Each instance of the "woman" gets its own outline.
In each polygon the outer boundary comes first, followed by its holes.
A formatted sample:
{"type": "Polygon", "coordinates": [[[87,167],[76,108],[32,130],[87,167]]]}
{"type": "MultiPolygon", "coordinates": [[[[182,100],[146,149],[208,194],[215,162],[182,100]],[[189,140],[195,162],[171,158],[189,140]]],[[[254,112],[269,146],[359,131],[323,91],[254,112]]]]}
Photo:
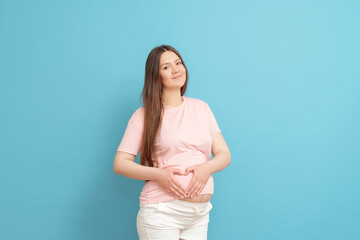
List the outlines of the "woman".
{"type": "Polygon", "coordinates": [[[188,81],[188,75],[186,66],[177,50],[167,44],[153,48],[149,54],[146,62],[144,87],[142,93],[143,107],[137,109],[131,116],[114,160],[114,172],[130,178],[146,181],[140,196],[140,209],[137,216],[137,229],[140,239],[172,240],[185,239],[207,239],[207,233],[209,218],[209,213],[212,208],[210,201],[213,191],[213,179],[212,174],[226,168],[230,163],[231,159],[230,152],[218,126],[215,118],[207,103],[199,99],[184,96],[188,81]],[[141,150],[140,165],[133,161],[141,150]],[[214,157],[210,162],[212,152],[214,157]]]}

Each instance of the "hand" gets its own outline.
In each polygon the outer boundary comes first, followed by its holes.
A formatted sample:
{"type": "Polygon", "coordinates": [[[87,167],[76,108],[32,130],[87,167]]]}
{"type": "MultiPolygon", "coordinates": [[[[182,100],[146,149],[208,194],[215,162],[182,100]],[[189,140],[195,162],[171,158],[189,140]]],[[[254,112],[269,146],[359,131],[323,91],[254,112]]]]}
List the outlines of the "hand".
{"type": "Polygon", "coordinates": [[[183,175],[182,171],[179,169],[174,168],[171,168],[167,169],[158,169],[160,170],[158,175],[154,181],[155,181],[168,192],[175,196],[176,197],[184,198],[187,196],[186,195],[185,191],[181,185],[174,180],[174,174],[183,175]]]}
{"type": "Polygon", "coordinates": [[[210,171],[207,167],[206,163],[202,163],[204,164],[199,164],[191,166],[187,168],[184,175],[186,176],[188,173],[193,172],[193,177],[186,191],[188,197],[198,196],[197,195],[202,191],[211,175],[210,171]]]}

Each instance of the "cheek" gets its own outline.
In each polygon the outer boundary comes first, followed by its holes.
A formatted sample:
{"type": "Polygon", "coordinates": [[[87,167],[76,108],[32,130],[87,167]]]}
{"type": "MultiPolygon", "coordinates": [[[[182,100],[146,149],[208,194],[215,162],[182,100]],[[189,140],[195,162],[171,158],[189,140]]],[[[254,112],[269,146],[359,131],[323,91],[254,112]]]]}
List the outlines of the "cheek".
{"type": "Polygon", "coordinates": [[[167,75],[169,74],[167,74],[163,72],[164,73],[160,73],[160,77],[162,84],[166,84],[169,80],[170,77],[167,75]]]}
{"type": "Polygon", "coordinates": [[[181,65],[181,68],[184,72],[185,70],[185,69],[184,65],[181,65]]]}
{"type": "Polygon", "coordinates": [[[181,67],[182,72],[186,73],[186,70],[184,66],[182,64],[182,69],[181,67]]]}
{"type": "Polygon", "coordinates": [[[160,72],[160,76],[161,80],[165,80],[167,77],[165,73],[164,72],[160,72]]]}

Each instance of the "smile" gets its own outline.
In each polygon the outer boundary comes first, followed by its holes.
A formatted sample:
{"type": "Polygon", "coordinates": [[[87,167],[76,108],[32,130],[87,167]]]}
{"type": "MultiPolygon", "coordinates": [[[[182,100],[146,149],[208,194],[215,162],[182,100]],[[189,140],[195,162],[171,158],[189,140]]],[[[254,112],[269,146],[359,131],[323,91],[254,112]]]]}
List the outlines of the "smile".
{"type": "Polygon", "coordinates": [[[178,76],[171,79],[177,79],[181,77],[183,75],[178,76]]]}

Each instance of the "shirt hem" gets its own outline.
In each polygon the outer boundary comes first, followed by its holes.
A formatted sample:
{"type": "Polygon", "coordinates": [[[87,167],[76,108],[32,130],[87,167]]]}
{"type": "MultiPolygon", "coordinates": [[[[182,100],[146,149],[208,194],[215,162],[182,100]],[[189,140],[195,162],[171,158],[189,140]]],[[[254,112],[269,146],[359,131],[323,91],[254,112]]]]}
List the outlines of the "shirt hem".
{"type": "MultiPolygon", "coordinates": [[[[150,204],[162,202],[166,202],[176,200],[181,200],[181,198],[171,197],[167,197],[165,198],[166,197],[158,199],[154,199],[144,200],[140,199],[140,204],[150,204]]],[[[209,194],[213,195],[215,193],[211,192],[202,192],[201,195],[205,194],[209,194]]]]}

